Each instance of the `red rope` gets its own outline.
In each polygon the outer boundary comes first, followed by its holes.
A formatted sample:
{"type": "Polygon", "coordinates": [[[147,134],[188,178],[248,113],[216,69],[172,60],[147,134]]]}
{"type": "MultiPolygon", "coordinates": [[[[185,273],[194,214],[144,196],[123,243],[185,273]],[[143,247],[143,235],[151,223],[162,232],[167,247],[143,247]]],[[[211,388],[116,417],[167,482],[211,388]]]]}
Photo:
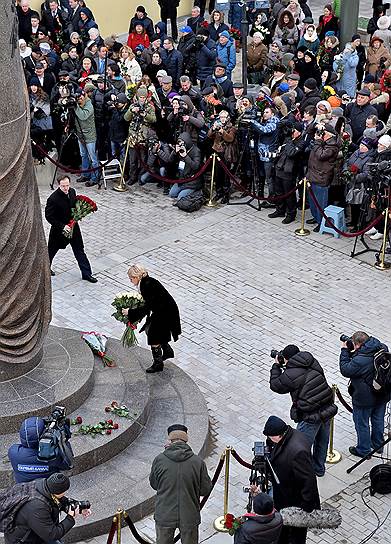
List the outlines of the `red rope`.
{"type": "Polygon", "coordinates": [[[115,521],[112,521],[112,522],[109,534],[107,540],[106,544],[112,544],[113,540],[117,527],[117,525],[115,521]]]}
{"type": "Polygon", "coordinates": [[[225,163],[219,158],[218,159],[220,162],[221,166],[227,175],[233,180],[234,184],[238,187],[249,196],[255,199],[259,199],[265,200],[271,202],[277,202],[285,199],[292,194],[296,192],[298,186],[296,186],[284,195],[280,195],[271,197],[261,197],[254,193],[249,192],[247,188],[241,184],[240,180],[234,175],[231,172],[225,163]]]}
{"type": "Polygon", "coordinates": [[[353,412],[353,408],[347,403],[343,397],[339,389],[337,387],[336,389],[336,394],[338,399],[345,408],[346,409],[351,413],[353,412]]]}
{"type": "Polygon", "coordinates": [[[381,214],[377,217],[368,225],[365,228],[353,233],[347,233],[337,228],[331,220],[326,214],[320,205],[314,194],[310,185],[309,184],[308,189],[309,193],[315,205],[325,220],[325,225],[330,227],[342,236],[349,238],[353,238],[361,235],[365,233],[377,224],[379,223],[382,218],[383,214],[381,214]]]}
{"type": "Polygon", "coordinates": [[[240,456],[235,450],[231,450],[231,453],[234,459],[240,464],[246,468],[250,469],[250,471],[253,467],[252,464],[249,463],[243,460],[240,456]]]}
{"type": "Polygon", "coordinates": [[[57,161],[50,156],[47,151],[34,141],[32,139],[32,143],[36,148],[39,151],[51,162],[56,166],[62,170],[66,172],[76,174],[91,173],[103,169],[110,161],[111,163],[112,158],[109,159],[102,164],[97,167],[81,170],[83,169],[74,169],[66,166],[57,161]]]}

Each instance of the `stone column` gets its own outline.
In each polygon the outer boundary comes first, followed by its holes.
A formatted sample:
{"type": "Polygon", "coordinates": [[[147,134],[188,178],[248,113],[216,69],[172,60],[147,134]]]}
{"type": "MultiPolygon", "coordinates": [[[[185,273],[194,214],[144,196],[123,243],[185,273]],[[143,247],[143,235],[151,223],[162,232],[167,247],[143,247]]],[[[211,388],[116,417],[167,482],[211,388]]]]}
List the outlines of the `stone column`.
{"type": "Polygon", "coordinates": [[[1,68],[0,89],[0,269],[0,382],[23,374],[35,366],[41,360],[43,343],[51,318],[51,283],[47,249],[43,228],[40,204],[32,157],[29,131],[30,119],[29,106],[24,75],[18,48],[17,21],[14,0],[0,0],[0,64],[1,68]]]}
{"type": "Polygon", "coordinates": [[[340,37],[341,47],[344,47],[346,43],[350,42],[353,35],[357,33],[358,20],[359,14],[359,8],[360,0],[344,0],[341,2],[340,19],[340,37]]]}

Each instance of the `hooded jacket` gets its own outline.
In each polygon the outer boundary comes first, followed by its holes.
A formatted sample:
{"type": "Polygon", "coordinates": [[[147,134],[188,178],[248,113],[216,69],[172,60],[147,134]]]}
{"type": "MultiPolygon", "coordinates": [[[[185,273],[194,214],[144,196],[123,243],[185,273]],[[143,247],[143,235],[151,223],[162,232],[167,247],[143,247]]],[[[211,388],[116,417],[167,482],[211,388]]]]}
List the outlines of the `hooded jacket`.
{"type": "Polygon", "coordinates": [[[282,44],[282,52],[290,52],[294,53],[296,50],[296,45],[299,39],[299,35],[298,30],[291,12],[287,10],[281,12],[279,17],[278,24],[275,29],[274,38],[280,40],[282,44]],[[284,24],[283,20],[285,16],[289,16],[289,20],[288,24],[284,24]]]}
{"type": "Polygon", "coordinates": [[[379,68],[381,62],[384,63],[384,67],[387,68],[391,65],[391,56],[389,51],[382,42],[378,49],[373,47],[373,39],[367,50],[367,63],[366,68],[368,72],[372,75],[376,76],[378,72],[380,72],[379,68]]]}
{"type": "Polygon", "coordinates": [[[376,405],[388,402],[390,394],[375,394],[372,389],[372,383],[374,375],[374,367],[373,363],[375,353],[384,348],[388,351],[388,347],[380,342],[377,338],[370,337],[360,348],[352,353],[346,348],[341,348],[340,361],[340,371],[343,376],[350,378],[351,382],[349,391],[352,396],[353,407],[363,407],[367,408],[376,406],[376,405]]]}
{"type": "Polygon", "coordinates": [[[71,465],[63,459],[61,454],[56,459],[47,462],[38,460],[37,455],[38,455],[39,439],[45,427],[44,419],[37,417],[30,417],[23,421],[19,431],[20,439],[20,444],[15,444],[10,447],[8,451],[8,455],[13,469],[16,483],[29,482],[38,478],[47,478],[52,474],[61,471],[70,469],[71,465]]]}
{"type": "Polygon", "coordinates": [[[168,527],[179,527],[186,529],[200,525],[200,497],[209,495],[212,489],[212,484],[204,461],[194,453],[188,444],[180,441],[173,443],[155,458],[152,464],[149,480],[152,488],[157,491],[154,519],[157,525],[168,527]]]}
{"type": "Polygon", "coordinates": [[[270,387],[272,391],[281,394],[290,393],[292,401],[291,413],[291,417],[295,422],[304,421],[310,423],[317,423],[327,421],[337,413],[337,408],[333,401],[333,394],[331,389],[327,382],[322,368],[318,361],[308,352],[299,352],[288,360],[286,367],[284,371],[278,363],[274,363],[271,369],[270,376],[270,387]]]}
{"type": "Polygon", "coordinates": [[[234,534],[234,544],[277,544],[283,523],[283,522],[280,512],[273,511],[270,515],[244,514],[245,521],[234,534]]]}
{"type": "MultiPolygon", "coordinates": [[[[201,154],[197,145],[193,143],[191,136],[188,132],[184,132],[179,135],[178,139],[182,140],[185,144],[187,152],[186,156],[182,157],[173,150],[169,156],[165,156],[163,160],[168,163],[178,163],[178,178],[188,178],[195,174],[199,169],[201,165],[201,154]],[[183,169],[179,167],[183,165],[183,169]]],[[[181,184],[180,187],[183,189],[187,189],[198,190],[202,188],[202,178],[200,175],[199,177],[181,184]]]]}
{"type": "Polygon", "coordinates": [[[152,19],[148,17],[146,11],[143,18],[138,18],[136,14],[132,18],[130,21],[129,28],[129,34],[130,34],[135,31],[135,28],[136,24],[142,24],[144,28],[147,35],[148,35],[150,39],[154,33],[154,29],[152,19]]]}
{"type": "MultiPolygon", "coordinates": [[[[231,77],[231,74],[236,65],[236,49],[234,41],[232,37],[229,37],[228,41],[224,46],[219,42],[217,43],[216,50],[217,54],[217,58],[219,62],[226,65],[227,69],[226,73],[229,78],[231,77]]],[[[224,31],[220,35],[226,35],[228,32],[224,31]]]]}

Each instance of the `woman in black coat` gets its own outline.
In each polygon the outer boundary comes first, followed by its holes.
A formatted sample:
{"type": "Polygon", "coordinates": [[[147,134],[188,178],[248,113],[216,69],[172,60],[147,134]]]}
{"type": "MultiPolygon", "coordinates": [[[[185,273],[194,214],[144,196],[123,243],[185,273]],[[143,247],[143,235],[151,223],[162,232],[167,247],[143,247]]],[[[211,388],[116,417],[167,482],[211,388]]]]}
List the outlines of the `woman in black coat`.
{"type": "Polygon", "coordinates": [[[181,332],[181,328],[180,317],[178,307],[174,299],[161,283],[157,280],[149,276],[147,270],[142,266],[137,264],[131,266],[128,271],[128,276],[132,284],[137,286],[145,302],[143,307],[136,309],[123,309],[122,314],[127,315],[130,322],[139,321],[147,316],[146,321],[140,332],[146,331],[148,343],[151,347],[153,358],[153,365],[146,370],[147,373],[155,373],[163,370],[164,364],[164,360],[174,357],[174,352],[169,343],[172,339],[176,342],[181,332]]]}

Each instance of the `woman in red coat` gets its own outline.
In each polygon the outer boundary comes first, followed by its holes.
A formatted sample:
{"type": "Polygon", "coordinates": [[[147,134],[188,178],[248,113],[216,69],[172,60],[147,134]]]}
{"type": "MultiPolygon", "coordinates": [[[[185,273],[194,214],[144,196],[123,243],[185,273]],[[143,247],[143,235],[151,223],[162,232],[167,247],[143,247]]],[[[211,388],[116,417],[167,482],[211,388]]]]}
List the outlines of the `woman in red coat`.
{"type": "Polygon", "coordinates": [[[141,23],[135,25],[135,29],[134,32],[130,33],[128,37],[127,44],[131,49],[135,52],[137,46],[142,44],[145,48],[149,48],[150,42],[149,37],[145,31],[144,27],[141,23]]]}

